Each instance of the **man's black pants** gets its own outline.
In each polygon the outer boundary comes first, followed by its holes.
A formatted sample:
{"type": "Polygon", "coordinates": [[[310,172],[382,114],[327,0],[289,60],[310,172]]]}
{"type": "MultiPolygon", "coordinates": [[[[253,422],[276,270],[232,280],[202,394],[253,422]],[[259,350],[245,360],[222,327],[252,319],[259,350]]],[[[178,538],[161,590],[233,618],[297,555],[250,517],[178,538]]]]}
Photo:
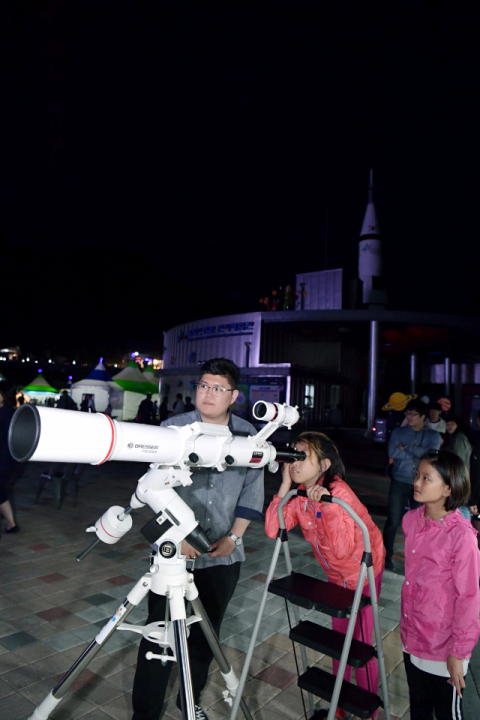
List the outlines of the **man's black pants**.
{"type": "Polygon", "coordinates": [[[416,502],[413,498],[413,485],[410,483],[405,483],[392,479],[391,482],[388,501],[388,513],[386,522],[383,533],[384,544],[386,549],[386,558],[391,560],[393,553],[395,538],[398,527],[401,523],[405,510],[405,506],[409,503],[411,509],[419,507],[421,503],[416,502]]]}
{"type": "Polygon", "coordinates": [[[433,720],[435,711],[435,720],[459,720],[463,719],[462,710],[462,699],[457,695],[455,687],[448,682],[448,678],[434,675],[418,668],[412,664],[409,654],[404,653],[404,661],[409,688],[410,702],[410,720],[433,720]]]}
{"type": "MultiPolygon", "coordinates": [[[[168,661],[165,666],[158,660],[146,660],[146,652],[160,654],[161,650],[159,646],[142,639],[139,649],[137,666],[133,688],[132,699],[134,712],[132,720],[158,720],[162,709],[171,669],[172,663],[168,661]]],[[[237,562],[230,565],[218,565],[194,571],[194,579],[199,593],[199,597],[218,636],[222,620],[239,578],[241,563],[237,562]]],[[[199,623],[194,623],[190,628],[188,643],[195,704],[199,704],[201,693],[207,682],[209,668],[213,655],[199,623]]],[[[150,592],[148,596],[149,613],[147,623],[162,621],[165,617],[166,598],[150,592]]]]}

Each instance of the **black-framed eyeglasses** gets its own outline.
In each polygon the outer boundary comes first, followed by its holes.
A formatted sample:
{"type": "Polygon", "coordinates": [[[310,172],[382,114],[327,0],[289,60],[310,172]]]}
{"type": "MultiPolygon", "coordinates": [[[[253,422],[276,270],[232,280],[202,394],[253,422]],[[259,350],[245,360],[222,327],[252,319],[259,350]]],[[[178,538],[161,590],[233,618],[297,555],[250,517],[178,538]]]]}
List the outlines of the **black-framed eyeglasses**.
{"type": "Polygon", "coordinates": [[[407,410],[406,413],[406,415],[411,416],[420,416],[420,413],[413,411],[407,410]]]}
{"type": "Polygon", "coordinates": [[[221,397],[227,392],[233,392],[233,389],[228,389],[218,385],[212,387],[207,385],[207,384],[202,382],[196,385],[197,391],[202,394],[207,394],[210,389],[213,395],[217,397],[221,397]]]}

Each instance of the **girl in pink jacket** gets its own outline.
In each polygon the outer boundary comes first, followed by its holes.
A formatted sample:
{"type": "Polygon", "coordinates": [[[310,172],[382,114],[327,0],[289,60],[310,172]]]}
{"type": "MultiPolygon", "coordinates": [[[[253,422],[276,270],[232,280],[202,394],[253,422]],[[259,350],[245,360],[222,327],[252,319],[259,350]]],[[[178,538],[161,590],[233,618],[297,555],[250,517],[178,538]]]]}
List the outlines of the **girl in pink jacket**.
{"type": "MultiPolygon", "coordinates": [[[[367,526],[370,537],[377,597],[380,593],[385,554],[381,533],[370,517],[365,507],[345,482],[345,469],[334,444],[324,433],[304,432],[299,436],[295,449],[306,452],[306,460],[283,465],[281,486],[266,512],[266,534],[271,538],[275,538],[279,529],[278,518],[278,507],[281,500],[289,491],[293,482],[300,485],[299,489],[306,489],[308,498],[294,496],[283,509],[287,532],[299,523],[306,540],[311,544],[315,556],[328,576],[329,581],[350,589],[356,589],[364,549],[363,538],[360,528],[339,505],[323,503],[321,497],[326,494],[341,498],[351,506],[367,526]]],[[[373,658],[365,667],[356,669],[357,685],[377,694],[378,688],[378,662],[373,658]]],[[[353,637],[362,641],[362,625],[365,642],[371,642],[373,627],[371,604],[359,611],[353,637]]],[[[345,633],[349,620],[332,618],[332,629],[345,633]]],[[[350,680],[352,667],[346,665],[345,679],[350,680]]],[[[333,668],[336,675],[339,662],[333,659],[333,668]]],[[[370,595],[367,579],[363,594],[370,595]]],[[[346,717],[342,710],[338,709],[336,717],[346,717]]]]}
{"type": "Polygon", "coordinates": [[[480,609],[480,555],[477,543],[477,533],[469,522],[461,516],[458,508],[468,504],[470,485],[468,471],[462,460],[451,452],[431,450],[420,460],[414,484],[414,499],[425,504],[404,515],[403,528],[405,536],[405,580],[402,590],[401,635],[404,652],[404,660],[409,687],[411,720],[431,720],[434,712],[437,720],[462,718],[462,691],[470,657],[480,635],[479,613],[480,609]]]}

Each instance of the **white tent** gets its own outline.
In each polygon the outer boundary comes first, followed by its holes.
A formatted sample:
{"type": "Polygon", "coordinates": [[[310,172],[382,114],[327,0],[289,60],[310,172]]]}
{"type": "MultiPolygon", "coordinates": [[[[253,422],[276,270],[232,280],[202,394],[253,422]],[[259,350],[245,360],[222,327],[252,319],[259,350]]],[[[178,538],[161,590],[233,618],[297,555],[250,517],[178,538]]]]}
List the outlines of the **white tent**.
{"type": "Polygon", "coordinates": [[[84,379],[77,382],[72,385],[72,398],[77,404],[79,408],[85,394],[90,394],[94,396],[95,408],[98,412],[103,412],[109,404],[112,385],[115,386],[102,362],[100,362],[90,374],[84,379]]]}
{"type": "Polygon", "coordinates": [[[123,398],[120,405],[120,395],[112,404],[112,408],[117,419],[126,421],[132,420],[137,416],[140,403],[150,392],[153,401],[158,400],[158,385],[156,389],[152,383],[146,381],[140,370],[138,364],[131,360],[126,367],[111,379],[123,390],[123,398]]]}
{"type": "Polygon", "coordinates": [[[159,378],[155,377],[154,372],[152,368],[148,368],[148,369],[142,372],[143,377],[147,383],[149,383],[155,388],[150,392],[158,394],[159,386],[159,378]]]}

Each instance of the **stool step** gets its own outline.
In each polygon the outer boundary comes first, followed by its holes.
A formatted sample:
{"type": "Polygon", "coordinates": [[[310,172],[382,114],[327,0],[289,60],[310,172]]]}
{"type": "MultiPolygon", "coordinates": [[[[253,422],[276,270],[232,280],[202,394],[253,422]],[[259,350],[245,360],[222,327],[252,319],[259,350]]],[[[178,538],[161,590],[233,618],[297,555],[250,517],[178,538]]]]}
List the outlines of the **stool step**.
{"type": "MultiPolygon", "coordinates": [[[[339,661],[341,656],[345,639],[345,635],[339,632],[318,625],[310,621],[302,621],[290,631],[290,638],[294,641],[318,651],[339,661]]],[[[375,656],[375,650],[372,646],[352,638],[348,660],[348,664],[354,667],[363,667],[371,658],[375,656]]]]}
{"type": "MultiPolygon", "coordinates": [[[[354,591],[338,586],[333,583],[322,581],[300,573],[293,572],[288,576],[271,582],[269,586],[269,592],[278,595],[303,608],[316,610],[337,618],[345,618],[350,612],[354,599],[354,591]]],[[[360,602],[360,608],[370,603],[370,598],[362,594],[360,602]]]]}
{"type": "MultiPolygon", "coordinates": [[[[363,719],[369,718],[382,704],[380,697],[349,682],[343,681],[338,703],[338,707],[363,719]]],[[[317,667],[307,668],[305,673],[299,677],[298,682],[299,687],[329,702],[332,696],[335,682],[335,676],[317,667]]]]}

